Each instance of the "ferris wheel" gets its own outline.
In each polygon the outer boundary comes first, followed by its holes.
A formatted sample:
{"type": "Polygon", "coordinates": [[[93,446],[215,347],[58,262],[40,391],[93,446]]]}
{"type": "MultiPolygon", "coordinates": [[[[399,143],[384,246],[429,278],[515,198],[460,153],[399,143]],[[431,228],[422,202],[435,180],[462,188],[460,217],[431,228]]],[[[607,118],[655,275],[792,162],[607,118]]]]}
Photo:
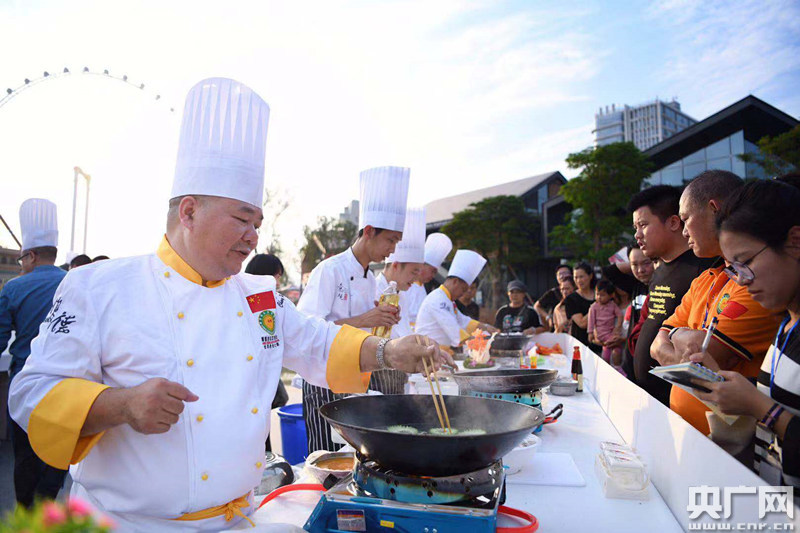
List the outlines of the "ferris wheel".
{"type": "MultiPolygon", "coordinates": [[[[62,71],[52,73],[45,71],[38,77],[25,78],[22,84],[15,88],[7,88],[2,98],[0,98],[0,108],[6,105],[18,96],[33,87],[44,82],[75,75],[82,76],[94,76],[111,80],[123,83],[142,92],[156,101],[161,101],[161,94],[151,91],[144,82],[140,81],[138,83],[131,80],[126,74],[120,75],[111,74],[107,68],[101,72],[93,71],[86,66],[76,74],[65,66],[62,71]]],[[[167,111],[174,114],[174,107],[170,106],[167,111]]]]}
{"type": "MultiPolygon", "coordinates": [[[[21,94],[33,87],[42,83],[69,76],[93,76],[115,81],[126,85],[141,92],[160,104],[164,103],[161,94],[153,91],[142,81],[134,82],[126,74],[120,75],[111,74],[108,69],[103,69],[102,72],[92,70],[88,67],[84,66],[82,70],[74,72],[65,66],[60,72],[52,72],[44,71],[42,75],[35,77],[25,78],[22,84],[15,88],[7,88],[4,95],[0,99],[0,110],[21,94]]],[[[91,178],[76,165],[73,170],[74,174],[74,185],[72,223],[72,231],[70,247],[70,253],[74,252],[76,225],[76,215],[79,178],[83,178],[86,186],[86,192],[84,220],[83,251],[85,254],[88,229],[89,199],[89,189],[91,178]]],[[[20,248],[23,246],[1,215],[0,220],[20,248]]],[[[174,113],[175,109],[172,105],[167,107],[168,113],[174,113]]]]}

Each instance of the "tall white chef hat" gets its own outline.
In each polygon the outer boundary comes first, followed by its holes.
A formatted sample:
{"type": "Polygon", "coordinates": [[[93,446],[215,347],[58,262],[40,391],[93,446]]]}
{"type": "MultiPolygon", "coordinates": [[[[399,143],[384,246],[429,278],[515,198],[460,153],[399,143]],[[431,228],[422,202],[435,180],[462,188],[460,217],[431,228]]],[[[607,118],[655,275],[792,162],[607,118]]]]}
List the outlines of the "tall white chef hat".
{"type": "Polygon", "coordinates": [[[488,261],[475,251],[459,249],[456,253],[447,276],[454,276],[460,278],[468,284],[472,284],[486,263],[488,261]]]}
{"type": "Polygon", "coordinates": [[[386,166],[369,169],[360,173],[360,199],[359,230],[369,225],[378,228],[394,231],[403,231],[405,221],[410,172],[410,168],[386,166]]]}
{"type": "Polygon", "coordinates": [[[389,263],[397,262],[402,263],[423,263],[425,254],[425,207],[419,208],[409,208],[407,211],[402,240],[398,242],[394,253],[389,256],[386,262],[389,263]]]}
{"type": "Polygon", "coordinates": [[[49,246],[57,247],[58,241],[57,211],[56,204],[46,199],[33,198],[24,201],[21,205],[19,214],[22,237],[22,250],[29,250],[33,248],[49,246]]]}
{"type": "Polygon", "coordinates": [[[222,78],[210,78],[198,82],[188,93],[184,109],[175,174],[171,198],[194,194],[216,196],[239,200],[261,208],[263,197],[266,140],[270,109],[268,105],[250,88],[234,80],[222,78]]]}
{"type": "Polygon", "coordinates": [[[433,233],[427,237],[425,244],[425,253],[424,262],[438,269],[452,249],[452,242],[449,237],[442,233],[433,233]]]}

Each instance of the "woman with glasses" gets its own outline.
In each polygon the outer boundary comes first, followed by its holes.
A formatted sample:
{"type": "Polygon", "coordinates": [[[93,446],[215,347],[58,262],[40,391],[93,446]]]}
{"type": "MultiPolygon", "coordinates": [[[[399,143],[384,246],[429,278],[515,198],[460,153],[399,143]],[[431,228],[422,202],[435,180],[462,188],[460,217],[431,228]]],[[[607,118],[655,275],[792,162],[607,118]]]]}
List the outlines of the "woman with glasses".
{"type": "Polygon", "coordinates": [[[755,470],[771,485],[790,485],[800,489],[800,366],[800,332],[796,329],[800,314],[800,189],[779,181],[759,181],[749,183],[733,194],[725,203],[717,219],[722,251],[729,264],[726,273],[737,283],[746,287],[754,299],[766,308],[788,311],[765,357],[755,386],[740,373],[720,371],[726,381],[718,383],[701,382],[712,392],[696,394],[704,400],[715,402],[724,413],[754,417],[757,422],[755,452],[755,470]]]}

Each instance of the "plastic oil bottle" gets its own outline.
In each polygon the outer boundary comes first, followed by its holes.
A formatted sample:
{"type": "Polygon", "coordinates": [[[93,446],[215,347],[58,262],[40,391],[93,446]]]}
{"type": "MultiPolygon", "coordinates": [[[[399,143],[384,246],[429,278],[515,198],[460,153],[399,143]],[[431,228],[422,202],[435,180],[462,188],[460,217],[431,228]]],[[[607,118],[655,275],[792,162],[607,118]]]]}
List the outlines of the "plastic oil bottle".
{"type": "MultiPolygon", "coordinates": [[[[391,305],[399,308],[399,294],[397,290],[397,285],[395,281],[390,281],[388,286],[382,293],[379,299],[378,305],[391,305]]],[[[385,338],[390,338],[392,328],[384,326],[377,326],[372,329],[372,335],[385,338]]]]}

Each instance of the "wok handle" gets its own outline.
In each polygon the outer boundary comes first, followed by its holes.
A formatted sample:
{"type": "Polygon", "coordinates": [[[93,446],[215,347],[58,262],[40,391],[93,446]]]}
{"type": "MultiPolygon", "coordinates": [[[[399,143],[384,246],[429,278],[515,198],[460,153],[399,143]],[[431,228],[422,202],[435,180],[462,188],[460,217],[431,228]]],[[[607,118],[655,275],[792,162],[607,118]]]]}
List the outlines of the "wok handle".
{"type": "Polygon", "coordinates": [[[563,413],[563,404],[559,403],[547,414],[545,419],[543,423],[547,424],[555,422],[563,413]]]}
{"type": "Polygon", "coordinates": [[[538,519],[533,515],[524,511],[505,506],[499,506],[498,512],[510,516],[526,520],[528,524],[516,527],[500,527],[496,528],[497,533],[532,533],[538,530],[538,519]]]}

